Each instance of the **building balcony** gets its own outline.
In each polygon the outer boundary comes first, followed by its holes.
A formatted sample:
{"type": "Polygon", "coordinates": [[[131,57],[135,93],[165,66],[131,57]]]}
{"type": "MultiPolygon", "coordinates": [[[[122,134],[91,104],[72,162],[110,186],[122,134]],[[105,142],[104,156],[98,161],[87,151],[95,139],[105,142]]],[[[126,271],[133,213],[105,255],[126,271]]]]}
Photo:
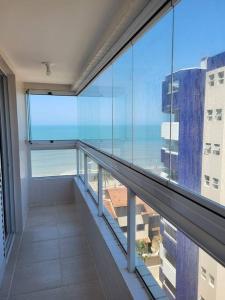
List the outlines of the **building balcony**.
{"type": "Polygon", "coordinates": [[[167,149],[166,148],[162,148],[161,151],[161,161],[164,165],[164,166],[169,169],[171,168],[175,173],[178,169],[178,153],[176,152],[171,152],[167,149]]]}
{"type": "Polygon", "coordinates": [[[176,270],[164,256],[162,266],[162,270],[164,274],[172,285],[174,286],[172,287],[176,287],[176,270]]]}
{"type": "Polygon", "coordinates": [[[171,140],[178,141],[179,139],[179,122],[163,122],[161,126],[161,137],[167,140],[171,140]]]}

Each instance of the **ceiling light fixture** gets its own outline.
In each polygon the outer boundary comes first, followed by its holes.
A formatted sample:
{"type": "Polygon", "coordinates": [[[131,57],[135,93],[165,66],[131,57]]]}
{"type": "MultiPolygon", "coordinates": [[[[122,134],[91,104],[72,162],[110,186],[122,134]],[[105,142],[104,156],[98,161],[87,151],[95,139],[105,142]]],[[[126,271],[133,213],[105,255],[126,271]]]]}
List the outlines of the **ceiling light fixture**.
{"type": "Polygon", "coordinates": [[[46,75],[49,76],[51,75],[51,68],[52,64],[48,62],[43,62],[40,64],[43,64],[46,68],[46,75]]]}

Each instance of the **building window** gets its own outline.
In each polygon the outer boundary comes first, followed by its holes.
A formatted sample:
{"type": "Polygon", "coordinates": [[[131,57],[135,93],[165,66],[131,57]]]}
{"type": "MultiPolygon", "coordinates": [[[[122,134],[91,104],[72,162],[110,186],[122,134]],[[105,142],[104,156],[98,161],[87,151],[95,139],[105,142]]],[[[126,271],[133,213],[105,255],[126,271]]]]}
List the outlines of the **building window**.
{"type": "Polygon", "coordinates": [[[177,80],[173,81],[172,85],[171,82],[168,84],[168,94],[171,94],[172,92],[175,93],[179,91],[179,82],[180,81],[177,80]]]}
{"type": "Polygon", "coordinates": [[[218,82],[219,84],[223,84],[224,82],[224,71],[220,71],[222,72],[218,72],[218,82]]]}
{"type": "Polygon", "coordinates": [[[218,189],[219,187],[219,179],[215,178],[213,178],[212,184],[215,189],[218,189]]]}
{"type": "Polygon", "coordinates": [[[215,280],[213,276],[210,274],[209,277],[209,285],[214,288],[215,284],[215,280]]]}
{"type": "Polygon", "coordinates": [[[213,110],[209,109],[211,110],[207,110],[207,117],[208,121],[211,121],[213,116],[213,110]]]}
{"type": "Polygon", "coordinates": [[[169,236],[176,241],[176,237],[177,231],[175,227],[164,219],[165,223],[164,224],[164,229],[168,236],[169,236]]]}
{"type": "Polygon", "coordinates": [[[214,86],[214,76],[215,78],[214,74],[210,74],[212,75],[209,75],[209,84],[210,86],[214,86]]]}
{"type": "Polygon", "coordinates": [[[144,231],[145,227],[145,225],[143,224],[138,224],[137,227],[137,231],[144,231]]]}
{"type": "Polygon", "coordinates": [[[216,109],[216,113],[215,118],[216,120],[221,121],[222,119],[222,109],[216,109]]]}
{"type": "Polygon", "coordinates": [[[211,152],[211,143],[205,143],[204,154],[209,155],[211,152]]]}
{"type": "Polygon", "coordinates": [[[214,144],[213,149],[213,154],[216,155],[220,155],[220,144],[214,144]]]}
{"type": "Polygon", "coordinates": [[[203,267],[201,267],[201,276],[205,281],[206,279],[206,269],[203,267]]]}
{"type": "Polygon", "coordinates": [[[210,177],[207,175],[203,176],[205,177],[205,185],[208,186],[210,185],[210,177]]]}

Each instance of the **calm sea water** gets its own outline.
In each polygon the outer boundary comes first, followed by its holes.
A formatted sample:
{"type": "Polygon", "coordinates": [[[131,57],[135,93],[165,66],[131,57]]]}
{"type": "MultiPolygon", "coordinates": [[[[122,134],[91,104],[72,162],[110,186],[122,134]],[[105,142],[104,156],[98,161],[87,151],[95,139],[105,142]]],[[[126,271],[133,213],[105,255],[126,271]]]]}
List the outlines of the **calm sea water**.
{"type": "MultiPolygon", "coordinates": [[[[112,153],[117,156],[145,169],[149,170],[157,174],[160,174],[162,168],[161,159],[161,154],[162,142],[160,129],[160,125],[154,125],[150,126],[134,126],[133,138],[132,136],[131,127],[123,126],[114,127],[113,133],[111,126],[80,126],[76,127],[72,126],[32,126],[32,140],[66,140],[81,139],[93,145],[102,150],[112,153]]],[[[74,162],[74,156],[73,152],[58,150],[54,151],[45,151],[33,153],[33,169],[35,176],[42,176],[39,174],[50,175],[55,173],[64,174],[71,174],[75,171],[74,162]]]]}

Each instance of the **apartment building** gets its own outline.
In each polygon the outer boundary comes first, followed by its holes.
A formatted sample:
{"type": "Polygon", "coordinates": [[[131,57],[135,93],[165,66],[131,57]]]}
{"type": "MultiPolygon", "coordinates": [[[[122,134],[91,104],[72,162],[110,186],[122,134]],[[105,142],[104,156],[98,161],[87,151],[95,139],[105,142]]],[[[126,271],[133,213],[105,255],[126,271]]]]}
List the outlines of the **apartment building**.
{"type": "MultiPolygon", "coordinates": [[[[171,76],[167,76],[165,80],[162,84],[162,111],[166,114],[172,114],[171,128],[169,122],[162,123],[161,131],[161,135],[164,141],[164,146],[161,151],[161,160],[165,167],[162,176],[171,178],[172,181],[189,189],[199,193],[201,188],[201,183],[195,178],[201,178],[201,169],[203,122],[204,98],[204,90],[205,70],[201,68],[187,69],[178,71],[173,74],[173,84],[171,76]]],[[[161,250],[162,256],[161,279],[165,288],[168,292],[170,299],[197,299],[197,272],[198,250],[197,246],[184,236],[183,233],[176,229],[168,222],[162,221],[161,232],[163,241],[161,250]]]]}
{"type": "MultiPolygon", "coordinates": [[[[202,168],[201,187],[201,194],[206,197],[220,204],[225,205],[225,191],[223,183],[225,179],[225,155],[223,150],[225,145],[225,124],[224,117],[225,105],[224,101],[225,93],[225,84],[224,80],[225,64],[225,54],[224,52],[217,55],[210,57],[205,60],[206,67],[205,90],[204,115],[203,136],[202,168]]],[[[225,269],[211,259],[209,255],[200,249],[199,251],[198,290],[198,295],[199,299],[206,300],[214,299],[221,300],[224,298],[223,293],[224,287],[221,283],[225,275],[225,269]]]]}
{"type": "MultiPolygon", "coordinates": [[[[224,146],[224,128],[223,113],[225,108],[225,104],[223,98],[225,91],[224,86],[225,54],[223,53],[202,60],[201,65],[201,69],[196,69],[181,70],[173,74],[173,82],[171,90],[171,76],[167,77],[163,83],[162,102],[162,108],[165,113],[172,113],[172,118],[175,122],[171,122],[171,133],[168,127],[170,123],[162,123],[161,135],[164,140],[164,146],[161,151],[161,160],[165,167],[163,174],[166,177],[170,176],[171,180],[190,189],[195,191],[212,200],[224,205],[224,186],[219,184],[224,181],[224,159],[222,150],[224,146]],[[173,97],[170,96],[173,88],[173,97]],[[176,151],[174,151],[174,145],[176,145],[176,151]],[[171,174],[166,173],[170,169],[171,174]],[[169,141],[170,134],[172,141],[169,141]],[[196,180],[197,177],[202,180],[196,180]]],[[[222,287],[220,283],[225,274],[225,270],[207,254],[192,243],[188,246],[186,241],[181,232],[176,231],[176,235],[181,236],[181,241],[184,248],[181,252],[175,250],[179,248],[179,240],[170,235],[166,229],[172,224],[164,224],[161,231],[163,236],[162,265],[162,282],[170,280],[170,284],[164,284],[166,288],[172,290],[167,286],[171,286],[174,295],[173,299],[183,299],[179,291],[179,287],[191,287],[194,292],[190,299],[199,299],[203,300],[218,299],[222,299],[222,287]],[[174,264],[170,264],[170,270],[168,273],[163,267],[165,259],[168,254],[173,257],[176,262],[180,256],[189,256],[184,267],[187,271],[187,277],[183,278],[179,276],[179,271],[174,264]],[[198,285],[190,280],[191,275],[196,278],[197,273],[198,285]],[[192,265],[189,270],[191,260],[198,263],[198,269],[192,265]],[[176,279],[168,280],[168,277],[176,272],[176,279]],[[168,236],[170,236],[170,243],[167,243],[168,236]],[[173,250],[170,244],[173,243],[173,250]]]]}
{"type": "MultiPolygon", "coordinates": [[[[159,236],[160,223],[160,219],[159,214],[155,212],[152,208],[146,205],[141,199],[137,198],[136,201],[136,228],[137,226],[136,239],[138,241],[144,241],[149,247],[153,239],[153,238],[159,236]]],[[[115,187],[107,188],[105,191],[104,205],[110,213],[111,215],[118,223],[123,232],[127,235],[128,228],[127,215],[128,204],[127,199],[127,192],[126,187],[123,186],[119,187],[115,187]]]]}

